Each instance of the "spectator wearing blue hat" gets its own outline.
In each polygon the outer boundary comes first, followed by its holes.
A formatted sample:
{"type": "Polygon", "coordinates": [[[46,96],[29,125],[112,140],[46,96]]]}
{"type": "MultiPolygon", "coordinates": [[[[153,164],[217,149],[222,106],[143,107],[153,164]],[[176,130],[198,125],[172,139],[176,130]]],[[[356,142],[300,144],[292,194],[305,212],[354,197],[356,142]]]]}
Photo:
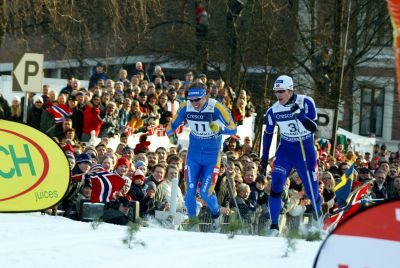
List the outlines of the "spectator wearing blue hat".
{"type": "Polygon", "coordinates": [[[144,173],[142,174],[147,174],[147,166],[145,162],[140,160],[138,160],[135,162],[135,166],[136,170],[139,169],[144,173]]]}
{"type": "Polygon", "coordinates": [[[72,170],[72,175],[84,174],[88,173],[92,165],[92,159],[90,155],[86,153],[82,153],[76,157],[76,162],[75,166],[72,170]]]}
{"type": "Polygon", "coordinates": [[[99,62],[96,66],[94,72],[90,78],[89,83],[89,88],[90,88],[94,87],[97,83],[99,79],[106,81],[108,78],[107,74],[104,71],[104,66],[103,64],[99,62]]]}
{"type": "MultiPolygon", "coordinates": [[[[64,216],[73,219],[78,219],[76,212],[76,206],[80,191],[84,184],[89,182],[78,176],[72,179],[65,196],[60,207],[61,209],[65,211],[64,216]]],[[[71,172],[72,176],[76,175],[85,174],[89,172],[91,168],[92,164],[92,159],[90,155],[86,153],[82,153],[77,156],[75,160],[76,163],[74,167],[71,172]]]]}
{"type": "Polygon", "coordinates": [[[126,146],[122,149],[122,157],[124,157],[130,161],[131,163],[134,158],[134,149],[132,148],[128,145],[126,146]]]}

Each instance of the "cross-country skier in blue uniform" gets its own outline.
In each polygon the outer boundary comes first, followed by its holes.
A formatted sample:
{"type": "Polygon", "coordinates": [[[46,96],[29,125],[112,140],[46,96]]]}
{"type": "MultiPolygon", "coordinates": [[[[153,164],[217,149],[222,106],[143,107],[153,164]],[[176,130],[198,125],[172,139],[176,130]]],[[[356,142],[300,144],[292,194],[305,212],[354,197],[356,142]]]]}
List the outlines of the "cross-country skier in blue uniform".
{"type": "Polygon", "coordinates": [[[180,107],[167,128],[167,134],[170,138],[171,143],[176,144],[176,137],[174,134],[175,129],[181,125],[186,120],[190,128],[189,145],[185,170],[187,191],[185,198],[185,203],[189,218],[196,217],[196,196],[197,188],[200,179],[201,184],[200,189],[200,196],[206,203],[211,212],[214,223],[215,232],[219,227],[221,216],[229,213],[229,209],[218,205],[217,199],[214,193],[214,188],[219,172],[221,157],[222,134],[232,135],[236,134],[236,126],[230,114],[222,104],[213,99],[209,98],[206,94],[206,85],[197,82],[192,84],[189,89],[187,97],[188,101],[181,103],[180,107]]]}
{"type": "Polygon", "coordinates": [[[312,98],[305,95],[294,94],[293,81],[291,77],[284,75],[280,75],[275,82],[273,89],[278,101],[269,108],[266,113],[266,128],[263,137],[263,150],[261,162],[261,172],[264,173],[268,164],[269,152],[275,125],[279,125],[280,137],[280,143],[276,151],[272,174],[272,178],[271,193],[269,199],[269,205],[271,220],[269,236],[279,236],[279,231],[278,222],[281,209],[281,198],[285,182],[292,168],[295,168],[303,182],[305,192],[312,202],[314,218],[316,220],[321,214],[321,199],[318,193],[318,183],[316,171],[316,152],[314,146],[314,133],[317,129],[316,119],[317,120],[316,108],[312,98]],[[306,161],[302,158],[304,152],[306,161]],[[302,144],[299,141],[301,136],[302,144]],[[305,148],[302,153],[302,146],[305,148]]]}

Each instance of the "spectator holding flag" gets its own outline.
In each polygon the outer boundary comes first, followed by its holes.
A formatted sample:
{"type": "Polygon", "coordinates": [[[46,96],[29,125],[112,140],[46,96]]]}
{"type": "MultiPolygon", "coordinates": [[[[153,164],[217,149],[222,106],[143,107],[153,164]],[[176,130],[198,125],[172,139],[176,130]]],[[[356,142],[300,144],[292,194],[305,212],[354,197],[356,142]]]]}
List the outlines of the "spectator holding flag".
{"type": "Polygon", "coordinates": [[[64,94],[60,94],[57,98],[57,102],[48,102],[49,106],[46,111],[41,114],[40,130],[45,133],[52,137],[59,136],[62,131],[62,123],[72,114],[67,102],[66,96],[64,94]]]}

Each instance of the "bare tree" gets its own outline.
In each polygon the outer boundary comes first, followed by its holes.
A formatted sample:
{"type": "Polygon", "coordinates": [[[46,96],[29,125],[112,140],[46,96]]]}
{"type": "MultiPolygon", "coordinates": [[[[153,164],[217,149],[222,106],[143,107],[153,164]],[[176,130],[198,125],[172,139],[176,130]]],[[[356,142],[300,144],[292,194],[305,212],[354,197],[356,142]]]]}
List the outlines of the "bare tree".
{"type": "Polygon", "coordinates": [[[104,58],[125,52],[133,53],[148,37],[151,19],[160,14],[160,4],[158,0],[145,0],[131,1],[127,0],[111,1],[76,1],[72,0],[58,1],[46,0],[42,1],[12,1],[2,2],[2,9],[3,14],[0,34],[6,34],[20,40],[32,37],[45,36],[44,40],[32,38],[27,43],[27,49],[40,47],[44,52],[55,51],[58,59],[67,59],[74,58],[78,59],[80,66],[84,66],[83,59],[99,57],[104,58]]]}

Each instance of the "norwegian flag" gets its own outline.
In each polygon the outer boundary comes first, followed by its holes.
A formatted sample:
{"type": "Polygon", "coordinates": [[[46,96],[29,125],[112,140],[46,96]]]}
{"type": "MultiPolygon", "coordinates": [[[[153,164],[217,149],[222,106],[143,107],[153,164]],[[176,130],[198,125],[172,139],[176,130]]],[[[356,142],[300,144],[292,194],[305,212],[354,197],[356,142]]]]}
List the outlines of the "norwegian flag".
{"type": "Polygon", "coordinates": [[[160,124],[157,128],[156,132],[158,137],[161,137],[166,136],[166,125],[164,124],[160,124]]]}
{"type": "Polygon", "coordinates": [[[93,171],[83,175],[77,175],[72,177],[72,181],[84,180],[85,179],[90,179],[92,184],[92,191],[90,199],[92,203],[106,203],[111,201],[113,196],[115,192],[119,191],[125,184],[125,180],[120,176],[114,173],[102,170],[98,169],[100,170],[93,171]]]}
{"type": "Polygon", "coordinates": [[[115,192],[119,191],[125,184],[125,180],[120,176],[114,173],[112,173],[105,171],[107,172],[95,172],[89,173],[91,180],[92,184],[91,203],[106,203],[111,201],[113,196],[115,192]]]}
{"type": "Polygon", "coordinates": [[[72,114],[71,111],[67,105],[60,104],[56,106],[51,106],[48,110],[47,109],[48,113],[52,114],[55,120],[56,125],[57,124],[61,123],[72,114]]]}
{"type": "Polygon", "coordinates": [[[366,184],[351,194],[347,201],[347,205],[334,211],[332,215],[324,221],[323,231],[324,230],[330,230],[334,228],[341,222],[350,216],[358,211],[362,208],[362,200],[361,200],[367,193],[369,186],[370,185],[366,184]]]}

